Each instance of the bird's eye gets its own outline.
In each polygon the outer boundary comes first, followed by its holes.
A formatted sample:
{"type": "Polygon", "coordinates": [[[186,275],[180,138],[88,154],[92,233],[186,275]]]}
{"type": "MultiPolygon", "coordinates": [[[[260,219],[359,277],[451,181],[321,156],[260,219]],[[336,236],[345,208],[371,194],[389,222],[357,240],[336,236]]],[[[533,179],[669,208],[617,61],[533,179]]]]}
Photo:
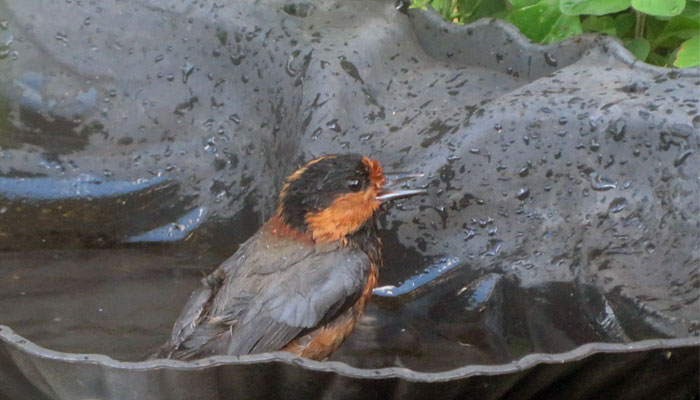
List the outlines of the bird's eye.
{"type": "Polygon", "coordinates": [[[361,184],[360,180],[356,179],[348,179],[346,183],[349,190],[353,192],[359,192],[361,188],[361,184]]]}

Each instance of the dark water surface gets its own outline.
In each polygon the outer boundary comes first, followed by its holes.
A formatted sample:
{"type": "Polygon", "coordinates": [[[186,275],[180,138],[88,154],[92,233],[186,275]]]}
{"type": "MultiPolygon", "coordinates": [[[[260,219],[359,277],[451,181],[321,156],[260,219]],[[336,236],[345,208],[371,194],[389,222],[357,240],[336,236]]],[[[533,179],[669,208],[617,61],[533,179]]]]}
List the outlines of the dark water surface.
{"type": "MultiPolygon", "coordinates": [[[[379,288],[359,326],[332,358],[360,367],[402,366],[423,371],[446,370],[464,365],[506,363],[533,352],[565,352],[585,343],[600,341],[615,342],[664,336],[651,325],[645,326],[645,331],[635,329],[634,338],[625,335],[620,318],[636,318],[636,315],[616,315],[595,287],[562,282],[522,288],[516,279],[503,273],[481,274],[453,258],[426,262],[426,271],[403,282],[390,282],[381,275],[379,288]],[[389,295],[387,285],[402,287],[400,294],[389,295]]],[[[10,252],[0,255],[0,324],[7,325],[41,346],[64,352],[105,354],[119,360],[139,360],[165,341],[175,320],[191,291],[205,274],[215,268],[221,257],[212,253],[190,250],[178,250],[171,246],[145,246],[141,247],[97,250],[10,252]]],[[[390,247],[386,255],[388,261],[395,258],[390,247]]],[[[384,271],[400,267],[389,262],[384,271]]]]}

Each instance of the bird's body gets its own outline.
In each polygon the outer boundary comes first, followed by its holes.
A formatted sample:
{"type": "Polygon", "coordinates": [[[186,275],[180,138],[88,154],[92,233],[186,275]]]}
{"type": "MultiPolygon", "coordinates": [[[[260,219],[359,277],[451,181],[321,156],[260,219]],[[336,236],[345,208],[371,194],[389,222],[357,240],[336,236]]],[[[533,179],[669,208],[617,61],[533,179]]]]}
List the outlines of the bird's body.
{"type": "MultiPolygon", "coordinates": [[[[230,258],[221,264],[193,293],[174,326],[170,340],[154,356],[181,359],[193,359],[222,354],[238,355],[283,350],[311,359],[326,359],[353,329],[363,312],[376,284],[381,261],[381,242],[378,236],[376,217],[386,179],[376,161],[354,155],[322,157],[307,164],[288,178],[281,192],[278,212],[230,258]]],[[[420,191],[404,191],[406,196],[420,191]]],[[[386,196],[401,197],[394,193],[386,196]]]]}

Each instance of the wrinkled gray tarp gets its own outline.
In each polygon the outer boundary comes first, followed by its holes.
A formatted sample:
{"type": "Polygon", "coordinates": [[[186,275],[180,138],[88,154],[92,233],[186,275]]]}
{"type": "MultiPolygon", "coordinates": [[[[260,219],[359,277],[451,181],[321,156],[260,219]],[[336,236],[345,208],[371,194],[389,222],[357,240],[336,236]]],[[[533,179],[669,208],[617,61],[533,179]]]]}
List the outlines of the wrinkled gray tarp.
{"type": "Polygon", "coordinates": [[[392,2],[346,1],[339,2],[81,1],[4,0],[0,8],[0,323],[53,352],[38,347],[5,328],[0,329],[0,396],[8,398],[225,398],[229,396],[355,394],[433,396],[489,398],[574,397],[689,398],[698,388],[700,222],[698,68],[680,71],[651,67],[635,61],[615,40],[589,36],[549,46],[531,45],[507,23],[484,20],[466,27],[448,24],[431,12],[397,10],[392,2]],[[386,262],[377,294],[360,325],[332,359],[351,365],[290,360],[286,355],[256,356],[250,360],[282,360],[255,364],[224,358],[209,366],[171,362],[123,363],[106,358],[54,352],[105,354],[121,361],[135,360],[165,339],[177,313],[199,278],[232,252],[271,214],[282,179],[302,162],[324,153],[357,152],[377,158],[389,170],[423,172],[430,195],[400,203],[382,220],[386,262]]]}

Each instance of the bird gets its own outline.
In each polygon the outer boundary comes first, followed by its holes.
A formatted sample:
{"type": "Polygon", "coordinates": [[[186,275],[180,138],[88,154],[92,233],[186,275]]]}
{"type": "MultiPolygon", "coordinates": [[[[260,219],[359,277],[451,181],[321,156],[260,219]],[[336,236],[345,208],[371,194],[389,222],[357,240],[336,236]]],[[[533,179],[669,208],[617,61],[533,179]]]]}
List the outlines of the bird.
{"type": "Polygon", "coordinates": [[[201,284],[191,295],[175,323],[169,340],[149,358],[191,360],[217,355],[241,355],[279,351],[285,351],[301,357],[316,360],[326,360],[352,331],[363,313],[377,281],[382,262],[381,249],[382,243],[378,233],[378,218],[383,203],[426,193],[421,189],[401,189],[401,185],[424,175],[402,173],[386,174],[377,160],[357,154],[332,154],[319,157],[307,163],[286,178],[279,194],[276,213],[229,258],[202,280],[201,284]]]}

